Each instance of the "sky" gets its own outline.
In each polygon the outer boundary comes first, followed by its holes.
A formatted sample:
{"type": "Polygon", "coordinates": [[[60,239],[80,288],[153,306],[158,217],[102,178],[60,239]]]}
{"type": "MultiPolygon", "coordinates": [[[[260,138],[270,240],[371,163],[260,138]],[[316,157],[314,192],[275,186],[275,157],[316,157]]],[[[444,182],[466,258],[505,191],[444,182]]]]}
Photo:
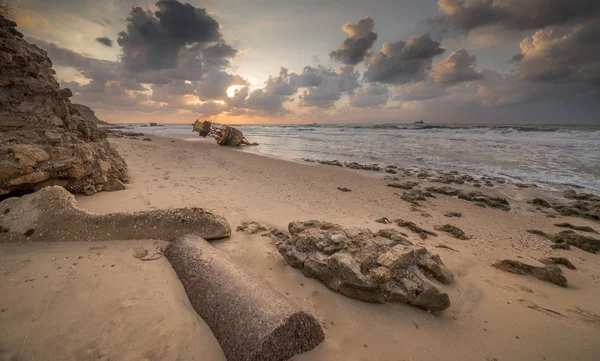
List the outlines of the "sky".
{"type": "Polygon", "coordinates": [[[596,0],[306,0],[302,1],[268,0],[152,0],[0,0],[9,3],[12,16],[27,40],[46,50],[54,65],[59,83],[73,91],[73,102],[90,106],[100,118],[110,122],[192,123],[195,119],[208,119],[222,123],[381,123],[412,122],[423,119],[426,123],[507,123],[600,124],[600,1],[596,0]]]}

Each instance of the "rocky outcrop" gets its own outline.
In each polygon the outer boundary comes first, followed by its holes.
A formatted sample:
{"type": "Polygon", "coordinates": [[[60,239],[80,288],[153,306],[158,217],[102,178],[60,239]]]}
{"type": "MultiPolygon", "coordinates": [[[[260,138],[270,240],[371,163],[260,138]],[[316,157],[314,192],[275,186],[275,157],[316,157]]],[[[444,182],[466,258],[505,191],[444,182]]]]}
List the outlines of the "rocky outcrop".
{"type": "Polygon", "coordinates": [[[434,227],[435,230],[447,233],[451,235],[455,238],[462,240],[469,240],[471,237],[468,236],[464,231],[457,227],[449,224],[445,224],[445,225],[434,227]]]}
{"type": "Polygon", "coordinates": [[[63,188],[54,186],[45,188],[37,192],[17,198],[10,198],[0,202],[0,241],[7,242],[29,241],[34,242],[97,241],[141,239],[154,239],[169,240],[187,234],[197,235],[205,239],[216,239],[229,237],[231,233],[229,225],[224,218],[201,208],[181,208],[135,212],[123,212],[107,214],[94,214],[79,208],[74,196],[63,188]]]}
{"type": "Polygon", "coordinates": [[[450,306],[449,296],[438,289],[433,281],[448,285],[453,282],[453,275],[446,267],[438,255],[433,254],[425,248],[414,246],[396,230],[384,229],[375,234],[365,229],[345,229],[334,223],[313,221],[303,222],[291,222],[288,227],[291,236],[281,238],[277,243],[278,250],[290,265],[301,270],[305,276],[319,280],[329,288],[346,296],[368,302],[380,303],[389,302],[403,302],[431,311],[441,311],[450,306]]]}
{"type": "Polygon", "coordinates": [[[44,51],[22,39],[22,35],[15,28],[15,23],[0,16],[0,197],[12,194],[21,194],[31,192],[49,185],[59,185],[74,193],[92,194],[99,191],[124,189],[124,184],[128,179],[126,165],[115,149],[111,147],[106,139],[106,132],[81,114],[82,107],[72,105],[68,98],[72,96],[70,89],[61,89],[55,78],[50,59],[44,51]]]}
{"type": "Polygon", "coordinates": [[[579,234],[571,230],[566,230],[558,233],[551,237],[552,241],[559,244],[566,244],[577,247],[587,252],[592,253],[600,253],[600,239],[597,239],[579,234]]]}
{"type": "Polygon", "coordinates": [[[73,112],[76,112],[82,117],[88,121],[96,124],[105,125],[111,125],[111,124],[99,119],[95,114],[95,112],[90,108],[84,105],[78,104],[71,104],[71,108],[73,112]]]}
{"type": "Polygon", "coordinates": [[[562,273],[561,269],[550,262],[542,267],[535,266],[523,263],[519,261],[506,259],[495,263],[492,266],[498,269],[508,272],[521,275],[529,275],[534,277],[543,281],[549,282],[562,287],[567,287],[567,280],[562,273]]]}
{"type": "Polygon", "coordinates": [[[505,211],[510,211],[510,206],[508,200],[501,197],[495,197],[478,191],[466,192],[446,186],[442,187],[430,187],[426,188],[426,192],[435,193],[451,196],[456,196],[460,199],[466,200],[472,202],[476,205],[485,208],[496,208],[505,211]]]}

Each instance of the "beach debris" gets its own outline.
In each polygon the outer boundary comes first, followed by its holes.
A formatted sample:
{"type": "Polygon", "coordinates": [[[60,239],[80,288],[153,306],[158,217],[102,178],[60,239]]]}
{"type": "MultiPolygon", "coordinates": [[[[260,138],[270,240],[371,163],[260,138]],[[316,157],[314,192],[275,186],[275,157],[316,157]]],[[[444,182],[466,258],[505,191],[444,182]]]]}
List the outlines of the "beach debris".
{"type": "Polygon", "coordinates": [[[593,233],[599,233],[592,228],[588,226],[577,226],[567,222],[562,222],[564,223],[559,223],[553,224],[557,227],[565,228],[569,228],[575,230],[593,233]]]}
{"type": "Polygon", "coordinates": [[[181,282],[193,308],[208,325],[220,345],[227,360],[252,361],[283,361],[314,348],[324,340],[324,333],[319,323],[314,317],[291,302],[267,283],[247,271],[203,239],[197,236],[185,235],[176,239],[167,246],[164,253],[181,282]]]}
{"type": "Polygon", "coordinates": [[[402,189],[407,190],[411,190],[415,187],[418,186],[418,182],[406,181],[402,183],[391,183],[386,185],[389,187],[390,187],[402,189]]]}
{"type": "Polygon", "coordinates": [[[252,146],[258,145],[258,143],[250,143],[239,129],[223,124],[218,128],[211,122],[207,120],[201,122],[197,119],[193,125],[193,131],[198,132],[200,136],[205,137],[210,136],[216,140],[217,144],[225,146],[231,146],[235,147],[243,145],[252,146]]]}
{"type": "Polygon", "coordinates": [[[462,217],[462,213],[461,212],[448,211],[444,212],[444,214],[445,217],[451,217],[449,218],[456,217],[462,217]]]}
{"type": "Polygon", "coordinates": [[[428,199],[426,198],[434,198],[436,197],[432,194],[418,189],[413,190],[407,191],[402,194],[400,198],[405,201],[415,205],[420,205],[419,201],[424,201],[428,199]]]}
{"type": "Polygon", "coordinates": [[[567,258],[563,257],[545,257],[547,258],[543,258],[539,259],[540,262],[546,264],[552,264],[563,265],[569,269],[574,270],[576,270],[576,268],[567,258]]]}
{"type": "Polygon", "coordinates": [[[546,265],[542,267],[535,266],[523,263],[519,261],[505,259],[492,264],[493,267],[508,272],[521,275],[529,275],[541,280],[552,283],[561,287],[567,288],[567,280],[562,274],[562,270],[558,267],[554,265],[546,265]]]}
{"type": "Polygon", "coordinates": [[[553,206],[547,201],[541,198],[534,198],[531,202],[531,204],[545,208],[549,208],[553,206]]]}
{"type": "Polygon", "coordinates": [[[554,235],[551,239],[556,243],[562,243],[577,247],[587,252],[592,253],[600,253],[600,239],[597,239],[579,234],[572,230],[566,230],[558,233],[554,235]]]}
{"type": "Polygon", "coordinates": [[[449,224],[445,224],[441,226],[434,227],[435,230],[440,231],[447,233],[451,235],[455,238],[462,240],[468,240],[472,237],[467,236],[464,231],[457,227],[449,224]]]}
{"type": "Polygon", "coordinates": [[[390,224],[391,222],[388,218],[384,217],[376,220],[375,221],[375,222],[383,224],[390,224]]]}
{"type": "Polygon", "coordinates": [[[33,192],[46,186],[59,185],[74,193],[92,194],[96,192],[122,190],[128,179],[126,164],[116,150],[108,144],[106,131],[97,125],[101,123],[90,108],[70,103],[73,92],[67,88],[61,90],[52,70],[52,63],[45,51],[27,41],[17,29],[16,24],[0,15],[0,38],[2,42],[2,55],[0,59],[1,78],[0,115],[0,200],[33,192]]]}
{"type": "Polygon", "coordinates": [[[351,189],[344,187],[337,187],[337,189],[343,192],[351,192],[351,189]]]}
{"type": "Polygon", "coordinates": [[[431,311],[442,311],[450,306],[450,297],[435,286],[434,280],[447,285],[452,283],[454,278],[450,270],[446,268],[440,257],[421,247],[413,246],[394,229],[381,230],[374,234],[369,229],[346,229],[337,224],[312,220],[304,222],[291,222],[288,227],[291,236],[278,245],[279,252],[291,266],[300,269],[305,276],[319,280],[329,288],[348,297],[374,303],[395,302],[404,302],[431,311]]]}
{"type": "Polygon", "coordinates": [[[2,235],[2,241],[15,242],[27,240],[37,242],[84,241],[96,241],[142,239],[156,239],[169,240],[184,234],[194,234],[207,239],[217,239],[229,237],[231,233],[229,225],[224,218],[201,208],[181,208],[135,212],[122,212],[107,214],[94,214],[79,208],[75,197],[62,187],[54,186],[17,198],[10,198],[0,202],[0,227],[10,230],[2,235]],[[34,229],[28,238],[23,234],[34,229]],[[11,209],[10,213],[4,213],[6,209],[11,209]]]}
{"type": "Polygon", "coordinates": [[[426,230],[418,226],[413,222],[407,221],[405,221],[401,219],[396,219],[395,221],[399,227],[401,227],[409,229],[410,231],[419,235],[421,239],[427,239],[427,235],[436,236],[437,238],[437,234],[431,231],[426,230]]]}

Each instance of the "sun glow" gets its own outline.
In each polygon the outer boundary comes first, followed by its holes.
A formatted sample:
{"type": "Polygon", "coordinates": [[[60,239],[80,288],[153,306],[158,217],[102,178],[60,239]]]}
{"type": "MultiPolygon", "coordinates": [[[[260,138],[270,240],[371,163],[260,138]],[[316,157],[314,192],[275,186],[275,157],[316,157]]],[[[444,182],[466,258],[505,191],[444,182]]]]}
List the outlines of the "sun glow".
{"type": "Polygon", "coordinates": [[[244,85],[231,85],[226,91],[228,97],[233,97],[235,94],[235,92],[244,87],[242,86],[244,85]]]}

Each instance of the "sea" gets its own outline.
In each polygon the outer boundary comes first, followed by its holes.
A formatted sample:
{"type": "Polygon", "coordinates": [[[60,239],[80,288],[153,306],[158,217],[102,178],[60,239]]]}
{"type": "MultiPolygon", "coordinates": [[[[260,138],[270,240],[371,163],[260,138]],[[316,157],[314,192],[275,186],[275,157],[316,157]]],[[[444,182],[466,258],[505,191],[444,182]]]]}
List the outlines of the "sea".
{"type": "MultiPolygon", "coordinates": [[[[249,141],[259,143],[258,147],[242,147],[245,151],[292,160],[306,159],[377,164],[381,166],[393,165],[420,169],[453,170],[473,175],[500,176],[516,182],[534,183],[547,189],[560,190],[567,186],[582,187],[600,194],[600,125],[513,125],[427,124],[305,124],[301,125],[233,125],[241,130],[249,141]]],[[[192,131],[192,125],[167,125],[155,127],[143,127],[139,125],[129,125],[127,130],[191,140],[198,139],[198,135],[192,131]]]]}

